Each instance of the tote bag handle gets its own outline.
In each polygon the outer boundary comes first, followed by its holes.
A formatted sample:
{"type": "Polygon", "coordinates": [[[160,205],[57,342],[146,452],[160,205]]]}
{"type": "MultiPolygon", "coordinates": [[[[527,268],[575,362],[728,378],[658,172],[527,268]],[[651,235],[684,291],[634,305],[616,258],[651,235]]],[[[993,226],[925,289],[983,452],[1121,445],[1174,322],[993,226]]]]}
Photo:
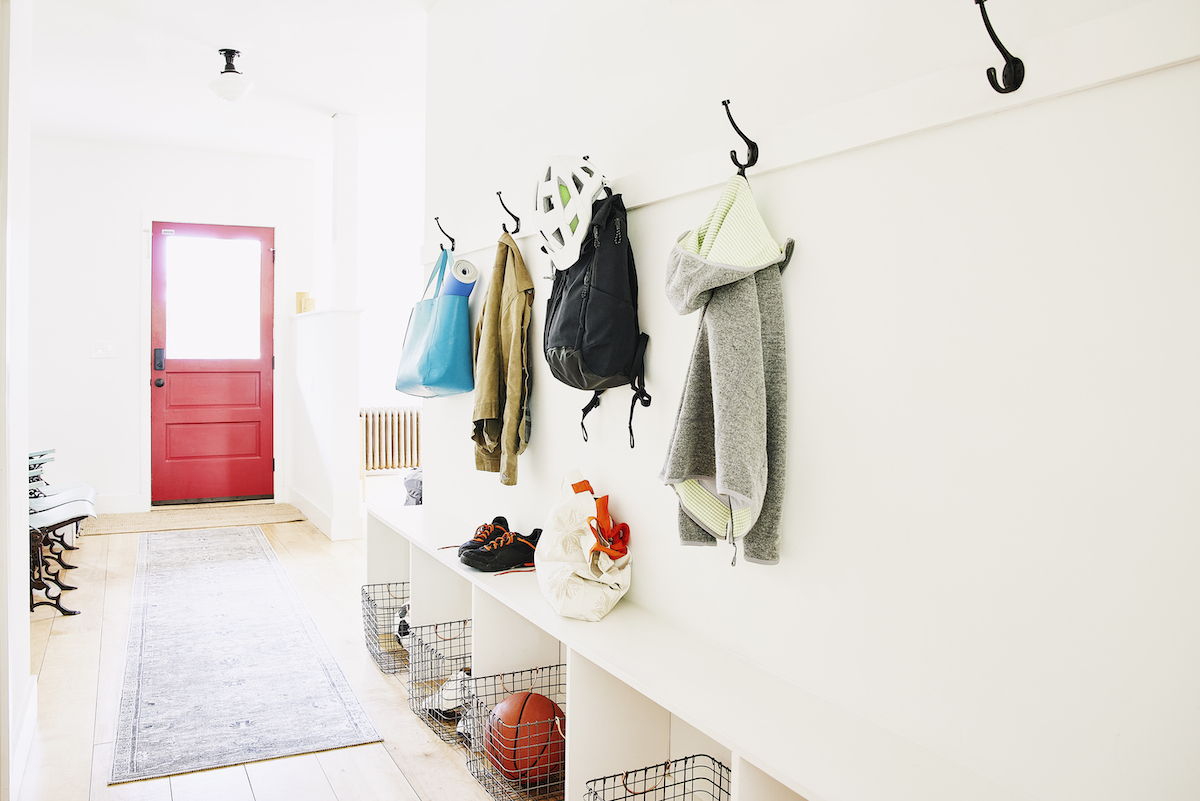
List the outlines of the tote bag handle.
{"type": "Polygon", "coordinates": [[[427,298],[431,284],[436,286],[432,297],[436,297],[440,294],[444,279],[444,274],[448,265],[450,251],[443,250],[440,254],[433,270],[432,270],[422,295],[422,300],[428,299],[427,298]]]}
{"type": "MultiPolygon", "coordinates": [[[[444,274],[449,258],[449,251],[442,250],[440,254],[433,270],[432,270],[421,298],[421,302],[431,298],[425,297],[428,295],[430,286],[435,284],[436,278],[436,287],[433,297],[436,298],[440,293],[444,278],[444,274]]],[[[407,325],[402,347],[408,343],[408,339],[411,332],[412,318],[415,311],[415,307],[410,312],[410,317],[407,325]]]]}

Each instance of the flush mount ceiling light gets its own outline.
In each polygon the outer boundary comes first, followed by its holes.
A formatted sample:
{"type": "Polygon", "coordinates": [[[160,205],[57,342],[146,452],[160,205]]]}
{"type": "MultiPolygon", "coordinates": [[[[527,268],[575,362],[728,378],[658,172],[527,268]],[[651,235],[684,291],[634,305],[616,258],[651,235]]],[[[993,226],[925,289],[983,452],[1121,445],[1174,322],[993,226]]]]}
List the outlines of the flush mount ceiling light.
{"type": "Polygon", "coordinates": [[[210,83],[210,87],[214,93],[230,103],[234,103],[242,99],[252,89],[253,85],[245,76],[234,68],[233,59],[241,53],[233,49],[221,49],[219,52],[225,57],[225,66],[221,73],[210,83]]]}

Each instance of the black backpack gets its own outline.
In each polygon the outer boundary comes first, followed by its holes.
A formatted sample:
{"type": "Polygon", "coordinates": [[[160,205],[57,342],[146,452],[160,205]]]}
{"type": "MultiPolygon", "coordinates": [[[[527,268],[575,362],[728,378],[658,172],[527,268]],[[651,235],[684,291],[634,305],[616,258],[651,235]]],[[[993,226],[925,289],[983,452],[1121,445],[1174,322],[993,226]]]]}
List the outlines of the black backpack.
{"type": "Polygon", "coordinates": [[[634,258],[627,234],[627,215],[621,197],[605,187],[606,196],[594,201],[588,236],[582,246],[579,258],[570,268],[555,272],[551,296],[548,301],[543,340],[545,358],[554,377],[572,387],[595,391],[592,399],[582,410],[581,426],[584,440],[588,439],[584,420],[589,412],[598,406],[604,389],[630,384],[633,390],[629,422],[630,446],[634,447],[632,420],[637,404],[649,406],[652,398],[645,390],[644,359],[649,337],[639,329],[637,309],[638,289],[634,258]]]}

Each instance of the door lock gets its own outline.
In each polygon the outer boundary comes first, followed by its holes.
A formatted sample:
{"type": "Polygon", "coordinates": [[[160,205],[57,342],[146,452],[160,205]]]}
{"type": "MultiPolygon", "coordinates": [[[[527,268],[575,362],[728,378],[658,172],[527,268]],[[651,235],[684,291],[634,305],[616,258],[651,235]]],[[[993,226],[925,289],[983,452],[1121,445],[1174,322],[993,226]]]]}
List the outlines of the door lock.
{"type": "Polygon", "coordinates": [[[158,378],[153,382],[154,386],[160,388],[164,386],[165,382],[163,378],[158,378]]]}

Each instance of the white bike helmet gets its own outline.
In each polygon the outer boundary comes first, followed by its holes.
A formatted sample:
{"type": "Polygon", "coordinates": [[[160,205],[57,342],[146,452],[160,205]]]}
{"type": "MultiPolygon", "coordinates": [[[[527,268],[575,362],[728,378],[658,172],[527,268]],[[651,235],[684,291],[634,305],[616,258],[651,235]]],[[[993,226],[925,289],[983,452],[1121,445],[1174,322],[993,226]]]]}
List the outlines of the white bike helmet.
{"type": "Polygon", "coordinates": [[[537,186],[536,207],[540,231],[545,241],[542,250],[550,255],[555,269],[565,270],[578,260],[580,249],[590,221],[593,201],[605,186],[605,177],[583,157],[557,156],[551,158],[537,186]]]}

